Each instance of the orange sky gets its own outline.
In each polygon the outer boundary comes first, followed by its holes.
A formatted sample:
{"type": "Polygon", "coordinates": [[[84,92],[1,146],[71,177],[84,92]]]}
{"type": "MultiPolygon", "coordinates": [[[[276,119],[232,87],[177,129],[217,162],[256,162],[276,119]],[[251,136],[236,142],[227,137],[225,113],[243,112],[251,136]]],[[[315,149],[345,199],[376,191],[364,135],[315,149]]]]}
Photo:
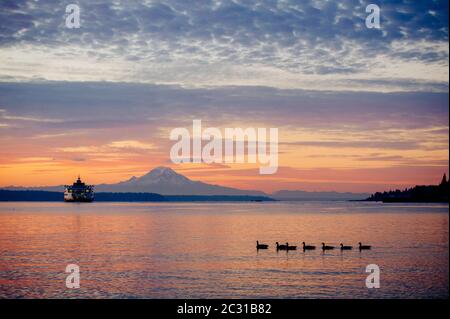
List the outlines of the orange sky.
{"type": "Polygon", "coordinates": [[[114,183],[144,174],[156,166],[169,166],[192,179],[228,186],[271,192],[278,189],[323,190],[370,192],[439,182],[443,173],[448,173],[449,145],[449,84],[448,3],[435,1],[383,3],[380,27],[370,28],[363,23],[367,7],[360,1],[294,1],[264,1],[258,4],[244,1],[199,1],[195,5],[181,1],[114,2],[78,1],[81,14],[79,28],[67,27],[64,4],[30,1],[0,2],[2,15],[0,31],[0,187],[11,185],[33,186],[70,184],[80,173],[88,183],[114,183]],[[279,128],[279,171],[273,175],[259,175],[259,165],[173,165],[170,160],[170,131],[177,127],[190,128],[194,119],[202,120],[204,127],[231,128],[279,128]]]}
{"type": "MultiPolygon", "coordinates": [[[[2,129],[12,133],[1,135],[0,186],[18,185],[29,186],[57,185],[71,183],[79,173],[89,184],[114,183],[144,174],[156,166],[167,166],[192,179],[232,187],[261,190],[269,193],[281,189],[297,189],[313,191],[332,191],[370,192],[419,184],[435,184],[440,181],[443,173],[448,173],[448,127],[442,126],[413,129],[389,129],[395,131],[394,138],[383,138],[384,143],[370,144],[386,134],[386,129],[366,131],[359,129],[338,130],[286,127],[279,127],[279,169],[275,175],[259,175],[259,164],[172,164],[169,155],[170,148],[175,142],[169,141],[170,127],[161,127],[157,133],[147,124],[127,126],[119,130],[115,128],[99,127],[66,130],[62,127],[55,129],[42,119],[20,118],[5,111],[2,116],[9,127],[2,129]],[[389,142],[411,142],[418,147],[390,147],[389,142]],[[17,130],[26,131],[28,136],[17,135],[17,130]]],[[[271,126],[270,121],[263,123],[240,122],[234,119],[234,126],[249,124],[271,126]]],[[[190,131],[189,122],[185,121],[190,131]]]]}

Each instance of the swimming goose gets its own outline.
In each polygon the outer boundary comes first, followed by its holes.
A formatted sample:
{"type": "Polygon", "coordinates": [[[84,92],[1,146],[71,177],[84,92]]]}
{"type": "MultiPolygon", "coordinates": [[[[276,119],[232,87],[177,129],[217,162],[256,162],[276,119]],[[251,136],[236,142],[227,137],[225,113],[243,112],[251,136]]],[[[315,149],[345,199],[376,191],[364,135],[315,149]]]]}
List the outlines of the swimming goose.
{"type": "Polygon", "coordinates": [[[288,245],[290,244],[286,243],[287,250],[296,250],[297,248],[297,246],[290,246],[288,245]]]}
{"type": "Polygon", "coordinates": [[[276,249],[279,250],[287,250],[287,245],[279,245],[278,241],[277,243],[276,241],[276,249]]]}
{"type": "Polygon", "coordinates": [[[341,242],[340,246],[342,247],[339,249],[344,250],[352,250],[353,247],[351,246],[344,246],[341,242]]]}
{"type": "Polygon", "coordinates": [[[312,250],[316,249],[316,247],[311,245],[306,245],[304,241],[302,244],[303,244],[303,250],[312,250]]]}
{"type": "Polygon", "coordinates": [[[359,249],[362,250],[370,250],[371,248],[371,246],[369,245],[362,245],[360,241],[359,244],[359,249]]]}
{"type": "Polygon", "coordinates": [[[268,245],[266,244],[259,244],[259,241],[256,241],[257,245],[256,246],[257,249],[268,249],[268,245]]]}
{"type": "Polygon", "coordinates": [[[336,247],[332,246],[328,246],[324,244],[326,243],[322,243],[322,250],[332,250],[336,247]]]}

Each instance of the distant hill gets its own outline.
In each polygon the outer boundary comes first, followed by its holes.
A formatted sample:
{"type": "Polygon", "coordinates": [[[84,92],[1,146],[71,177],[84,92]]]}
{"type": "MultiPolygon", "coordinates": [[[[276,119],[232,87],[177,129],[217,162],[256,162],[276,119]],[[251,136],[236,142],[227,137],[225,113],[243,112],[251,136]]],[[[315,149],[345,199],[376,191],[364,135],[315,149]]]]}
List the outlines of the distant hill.
{"type": "Polygon", "coordinates": [[[302,201],[325,200],[362,200],[368,197],[371,194],[365,193],[355,193],[347,192],[343,193],[335,192],[311,192],[296,190],[281,190],[272,194],[271,197],[278,200],[302,201]]]}
{"type": "MultiPolygon", "coordinates": [[[[165,195],[167,196],[151,193],[107,193],[96,193],[94,201],[97,202],[208,202],[247,201],[274,201],[271,198],[263,196],[235,195],[209,195],[205,196],[199,195],[165,195]]],[[[63,202],[63,194],[60,192],[25,190],[0,190],[0,202],[5,201],[28,201],[59,202],[63,202]]]]}
{"type": "Polygon", "coordinates": [[[9,190],[0,190],[0,202],[7,201],[53,201],[63,201],[63,194],[60,192],[38,191],[38,190],[33,191],[21,190],[23,191],[9,190]]]}
{"type": "Polygon", "coordinates": [[[442,180],[439,185],[417,186],[407,189],[403,190],[397,190],[386,192],[378,192],[372,195],[365,200],[370,201],[393,202],[436,202],[449,203],[449,182],[445,174],[444,175],[442,180]]]}
{"type": "MultiPolygon", "coordinates": [[[[40,201],[63,202],[63,196],[62,192],[41,191],[29,190],[15,191],[17,190],[0,190],[0,201],[40,201]]],[[[95,193],[95,202],[104,202],[108,201],[117,202],[148,202],[146,201],[157,202],[166,201],[165,197],[161,195],[152,193],[95,193]]]]}

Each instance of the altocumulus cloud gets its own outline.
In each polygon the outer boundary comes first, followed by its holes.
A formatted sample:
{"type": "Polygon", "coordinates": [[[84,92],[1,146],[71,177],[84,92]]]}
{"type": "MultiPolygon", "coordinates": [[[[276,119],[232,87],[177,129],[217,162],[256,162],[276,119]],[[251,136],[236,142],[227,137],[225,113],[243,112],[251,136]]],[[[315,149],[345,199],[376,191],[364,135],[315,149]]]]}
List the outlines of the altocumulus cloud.
{"type": "Polygon", "coordinates": [[[318,89],[325,87],[338,90],[407,91],[448,91],[448,1],[359,1],[355,0],[337,1],[271,1],[267,0],[245,1],[187,1],[177,0],[155,1],[77,1],[81,9],[81,29],[68,29],[64,27],[65,6],[69,1],[42,1],[9,0],[0,2],[0,71],[4,80],[27,80],[38,78],[53,80],[99,80],[194,85],[264,85],[276,87],[318,89]],[[365,28],[365,6],[372,2],[377,3],[382,9],[382,28],[378,30],[365,28]]]}
{"type": "Polygon", "coordinates": [[[448,136],[448,93],[440,92],[401,92],[393,93],[290,90],[264,87],[235,86],[200,88],[186,88],[175,85],[159,85],[128,83],[68,82],[41,82],[39,83],[0,83],[0,123],[12,126],[20,125],[44,130],[39,134],[49,134],[48,129],[62,130],[66,135],[68,130],[81,130],[95,128],[110,128],[126,126],[151,125],[153,132],[166,127],[187,126],[192,125],[192,119],[204,119],[204,125],[221,127],[228,125],[232,127],[238,121],[249,123],[269,123],[275,127],[287,127],[291,129],[302,127],[317,131],[325,130],[366,131],[385,131],[393,128],[406,130],[427,129],[433,128],[434,132],[440,135],[448,136]]]}

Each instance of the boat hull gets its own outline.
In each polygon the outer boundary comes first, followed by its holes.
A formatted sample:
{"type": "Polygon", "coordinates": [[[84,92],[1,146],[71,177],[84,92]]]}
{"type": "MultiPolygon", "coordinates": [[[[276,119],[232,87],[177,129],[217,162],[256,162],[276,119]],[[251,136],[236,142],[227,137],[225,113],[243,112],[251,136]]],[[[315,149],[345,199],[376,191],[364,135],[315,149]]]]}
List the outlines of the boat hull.
{"type": "Polygon", "coordinates": [[[64,195],[64,201],[67,202],[92,202],[94,199],[93,195],[80,194],[80,195],[75,194],[66,192],[64,195]]]}

